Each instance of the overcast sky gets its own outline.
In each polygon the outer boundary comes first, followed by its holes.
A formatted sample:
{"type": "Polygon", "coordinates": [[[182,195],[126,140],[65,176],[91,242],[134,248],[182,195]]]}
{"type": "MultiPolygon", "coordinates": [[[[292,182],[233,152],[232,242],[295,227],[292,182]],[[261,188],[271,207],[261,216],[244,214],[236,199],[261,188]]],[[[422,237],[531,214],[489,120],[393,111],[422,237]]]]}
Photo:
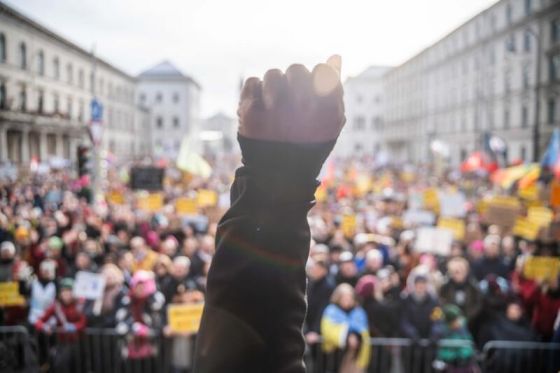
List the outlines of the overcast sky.
{"type": "Polygon", "coordinates": [[[285,68],[292,62],[301,62],[310,67],[334,53],[342,55],[344,77],[355,75],[371,65],[398,65],[445,35],[480,11],[495,3],[496,0],[287,0],[280,1],[259,0],[7,0],[6,2],[30,17],[88,50],[95,44],[98,56],[133,75],[167,58],[202,85],[202,115],[207,116],[221,110],[231,115],[235,113],[240,78],[262,73],[271,67],[285,68]]]}

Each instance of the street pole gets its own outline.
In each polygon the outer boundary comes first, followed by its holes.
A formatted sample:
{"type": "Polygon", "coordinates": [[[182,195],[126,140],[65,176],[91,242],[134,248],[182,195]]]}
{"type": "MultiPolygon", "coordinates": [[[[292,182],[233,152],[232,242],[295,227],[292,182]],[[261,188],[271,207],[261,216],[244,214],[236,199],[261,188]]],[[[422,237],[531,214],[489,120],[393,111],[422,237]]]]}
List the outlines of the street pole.
{"type": "Polygon", "coordinates": [[[530,33],[536,38],[536,60],[535,83],[534,121],[533,130],[533,162],[539,162],[540,156],[540,97],[541,75],[542,51],[542,42],[541,37],[542,31],[541,26],[541,22],[537,19],[537,33],[531,30],[530,33]]]}
{"type": "MultiPolygon", "coordinates": [[[[93,171],[93,181],[92,185],[93,203],[99,202],[101,195],[101,187],[100,152],[102,144],[102,137],[98,143],[94,136],[92,136],[92,146],[94,162],[93,171]]],[[[92,102],[96,99],[96,68],[97,66],[95,54],[95,44],[92,49],[92,72],[90,85],[91,90],[92,102]]],[[[92,129],[92,123],[90,123],[90,132],[92,129]]],[[[93,116],[92,119],[93,122],[93,116]]]]}

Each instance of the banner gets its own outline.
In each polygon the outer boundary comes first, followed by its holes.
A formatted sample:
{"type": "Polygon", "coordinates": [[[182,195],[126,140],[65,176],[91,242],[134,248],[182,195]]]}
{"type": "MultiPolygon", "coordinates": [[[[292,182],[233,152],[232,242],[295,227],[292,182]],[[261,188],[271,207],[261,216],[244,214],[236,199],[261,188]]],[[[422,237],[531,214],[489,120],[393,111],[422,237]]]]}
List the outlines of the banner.
{"type": "Polygon", "coordinates": [[[163,189],[164,169],[156,167],[133,167],[130,172],[130,188],[134,190],[139,190],[158,191],[163,189]]]}
{"type": "Polygon", "coordinates": [[[113,191],[106,193],[106,199],[108,203],[115,205],[123,205],[125,202],[125,197],[123,192],[113,191]]]}
{"type": "Polygon", "coordinates": [[[105,278],[100,274],[93,273],[84,271],[79,271],[76,275],[73,290],[74,297],[95,300],[101,298],[103,295],[105,284],[105,278]]]}
{"type": "Polygon", "coordinates": [[[527,218],[523,217],[518,217],[513,228],[512,234],[531,241],[535,241],[539,234],[540,228],[539,224],[527,218]]]}
{"type": "Polygon", "coordinates": [[[518,216],[520,212],[521,206],[520,201],[513,197],[497,196],[487,201],[486,205],[486,210],[484,215],[486,223],[498,225],[502,227],[511,227],[515,225],[518,216]]]}
{"type": "Polygon", "coordinates": [[[14,281],[15,282],[0,282],[0,307],[15,306],[22,306],[25,304],[25,300],[19,292],[19,283],[14,281]]]}
{"type": "Polygon", "coordinates": [[[530,207],[528,210],[528,219],[533,222],[537,223],[541,227],[548,227],[553,219],[553,211],[546,207],[530,207]]]}
{"type": "Polygon", "coordinates": [[[443,256],[449,255],[453,241],[453,231],[446,229],[431,227],[422,227],[417,230],[417,237],[415,247],[417,251],[422,252],[432,253],[443,256]]]}
{"type": "Polygon", "coordinates": [[[560,272],[560,258],[554,257],[528,257],[524,264],[523,273],[526,278],[536,280],[547,280],[557,278],[560,272]]]}
{"type": "Polygon", "coordinates": [[[163,196],[157,193],[155,194],[151,194],[144,196],[139,197],[138,202],[138,208],[145,211],[152,212],[156,212],[160,210],[163,206],[163,196]]]}
{"type": "Polygon", "coordinates": [[[407,210],[403,215],[404,224],[408,226],[421,225],[425,225],[430,226],[434,225],[435,221],[435,215],[433,212],[425,210],[407,210]]]}
{"type": "Polygon", "coordinates": [[[342,222],[341,227],[343,232],[346,237],[352,237],[355,235],[356,231],[356,216],[354,215],[344,215],[342,219],[342,222]]]}
{"type": "Polygon", "coordinates": [[[435,212],[439,212],[440,206],[438,191],[436,188],[430,188],[426,190],[425,190],[423,194],[423,203],[425,208],[431,210],[435,212]]]}
{"type": "Polygon", "coordinates": [[[202,189],[198,191],[197,198],[197,203],[198,207],[212,207],[217,205],[218,201],[218,196],[216,192],[212,190],[204,189],[202,189]]]}
{"type": "Polygon", "coordinates": [[[172,304],[167,307],[168,325],[172,332],[179,333],[197,333],[200,326],[204,304],[202,303],[196,304],[172,304]]]}
{"type": "Polygon", "coordinates": [[[194,215],[198,213],[197,204],[196,200],[192,198],[183,197],[179,197],[175,202],[175,207],[177,214],[182,215],[194,215]]]}
{"type": "Polygon", "coordinates": [[[466,228],[464,220],[452,218],[440,218],[438,222],[438,228],[447,229],[452,230],[454,239],[458,241],[463,241],[465,238],[466,228]]]}

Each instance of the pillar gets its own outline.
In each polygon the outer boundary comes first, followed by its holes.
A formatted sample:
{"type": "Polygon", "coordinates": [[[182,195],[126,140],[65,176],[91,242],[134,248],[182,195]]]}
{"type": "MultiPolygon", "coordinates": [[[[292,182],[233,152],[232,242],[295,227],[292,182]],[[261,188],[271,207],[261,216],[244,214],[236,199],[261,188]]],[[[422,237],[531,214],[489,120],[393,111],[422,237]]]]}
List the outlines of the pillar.
{"type": "Polygon", "coordinates": [[[21,155],[20,159],[22,164],[28,164],[30,160],[29,143],[29,131],[25,130],[21,132],[21,155]]]}
{"type": "Polygon", "coordinates": [[[61,133],[57,133],[55,137],[55,154],[57,157],[64,158],[63,143],[63,137],[61,133]]]}
{"type": "Polygon", "coordinates": [[[8,152],[7,133],[7,129],[3,126],[1,127],[0,128],[0,162],[6,162],[8,159],[8,152]]]}
{"type": "Polygon", "coordinates": [[[47,144],[47,134],[44,132],[42,130],[39,134],[39,157],[41,162],[46,162],[48,157],[47,144]]]}

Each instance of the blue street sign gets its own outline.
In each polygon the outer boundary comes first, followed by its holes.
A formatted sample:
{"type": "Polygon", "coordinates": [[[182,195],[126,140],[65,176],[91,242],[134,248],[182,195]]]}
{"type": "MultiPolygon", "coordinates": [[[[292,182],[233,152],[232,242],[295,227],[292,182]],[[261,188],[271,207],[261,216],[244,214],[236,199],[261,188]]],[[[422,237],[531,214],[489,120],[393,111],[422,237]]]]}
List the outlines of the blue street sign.
{"type": "Polygon", "coordinates": [[[91,107],[91,121],[94,122],[100,122],[102,121],[103,111],[103,106],[97,99],[93,98],[90,105],[91,107]]]}

